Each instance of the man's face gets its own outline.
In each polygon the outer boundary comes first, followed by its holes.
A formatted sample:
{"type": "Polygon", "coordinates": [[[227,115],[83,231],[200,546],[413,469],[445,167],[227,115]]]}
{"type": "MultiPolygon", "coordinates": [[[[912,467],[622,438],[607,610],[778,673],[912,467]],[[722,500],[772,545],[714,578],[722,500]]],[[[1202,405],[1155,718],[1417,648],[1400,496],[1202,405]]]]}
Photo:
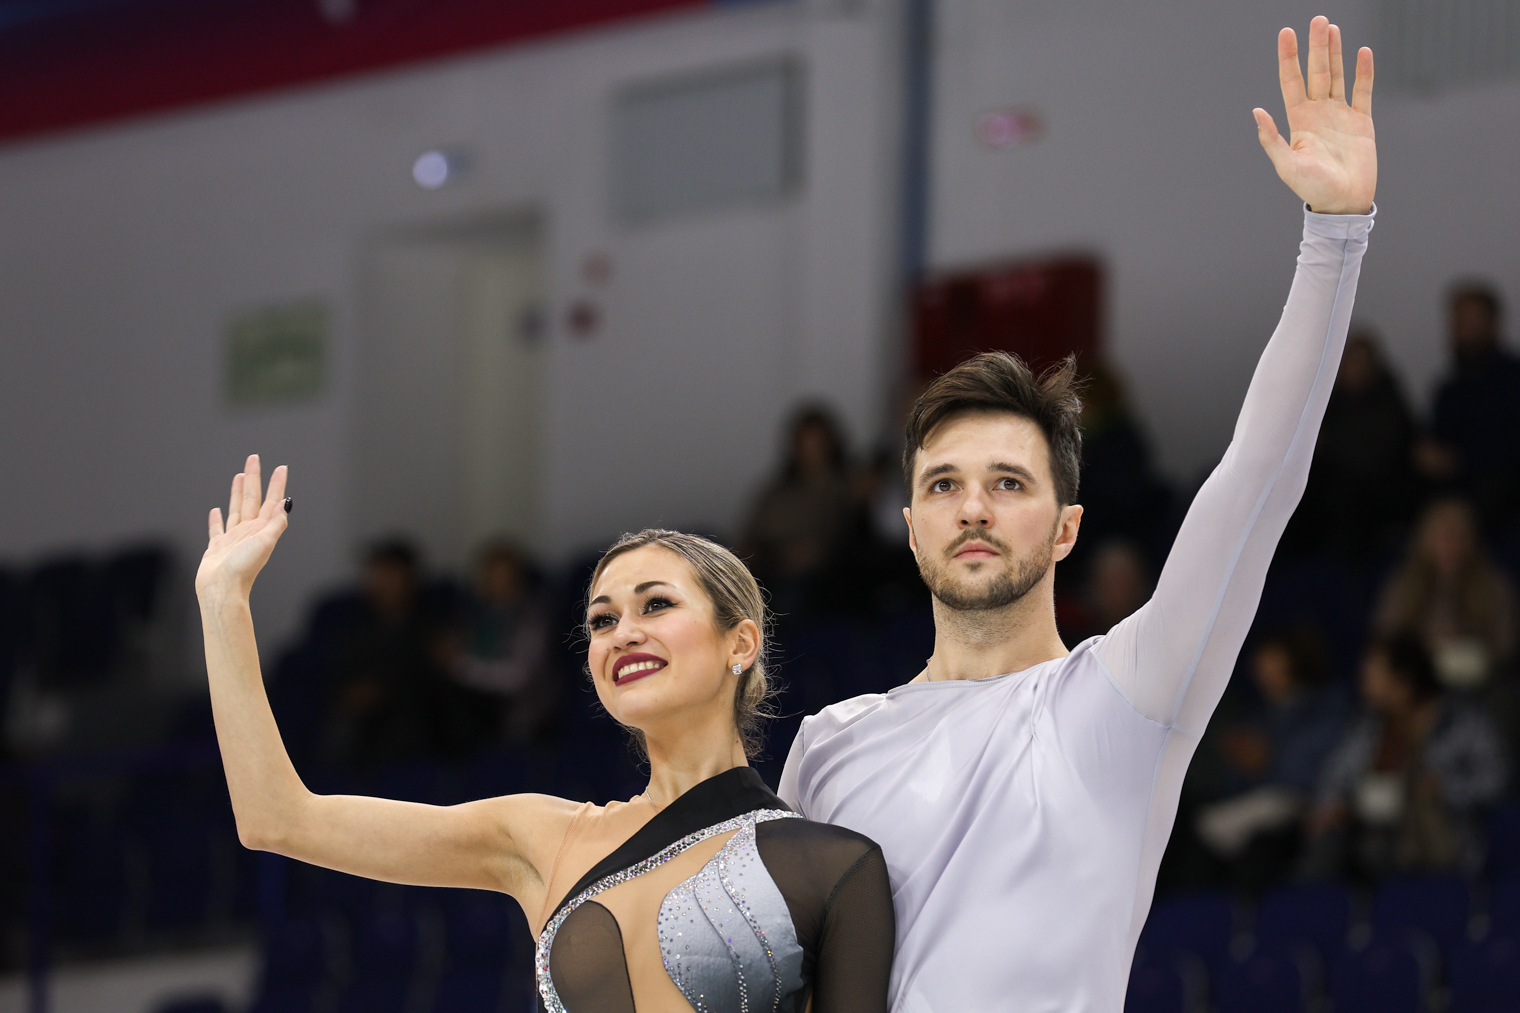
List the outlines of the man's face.
{"type": "Polygon", "coordinates": [[[1477,356],[1489,350],[1497,341],[1497,323],[1484,301],[1469,297],[1459,297],[1451,303],[1451,342],[1456,355],[1460,358],[1477,356]]]}
{"type": "Polygon", "coordinates": [[[1054,562],[1067,556],[1075,543],[1082,507],[1057,505],[1046,438],[1030,419],[1006,413],[983,412],[954,416],[934,429],[914,460],[910,507],[904,511],[910,530],[909,544],[915,553],[923,579],[938,600],[952,609],[970,611],[1002,608],[1018,600],[1047,578],[1054,562]]]}

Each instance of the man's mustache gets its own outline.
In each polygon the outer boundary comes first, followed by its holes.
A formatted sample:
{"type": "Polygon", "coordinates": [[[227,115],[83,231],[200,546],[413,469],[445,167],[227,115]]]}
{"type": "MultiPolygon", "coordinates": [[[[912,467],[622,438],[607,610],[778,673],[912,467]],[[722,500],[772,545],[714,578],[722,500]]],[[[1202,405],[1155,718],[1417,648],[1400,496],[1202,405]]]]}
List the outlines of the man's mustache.
{"type": "Polygon", "coordinates": [[[1004,555],[1007,555],[1007,546],[999,540],[984,532],[974,529],[970,529],[959,536],[945,549],[945,556],[952,557],[962,547],[972,541],[983,543],[1004,555]]]}

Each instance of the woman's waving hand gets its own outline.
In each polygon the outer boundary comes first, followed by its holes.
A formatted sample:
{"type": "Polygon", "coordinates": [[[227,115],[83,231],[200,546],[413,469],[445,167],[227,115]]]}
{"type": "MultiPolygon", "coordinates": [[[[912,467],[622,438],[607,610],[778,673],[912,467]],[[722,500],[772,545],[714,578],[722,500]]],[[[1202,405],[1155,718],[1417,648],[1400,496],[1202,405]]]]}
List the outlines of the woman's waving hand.
{"type": "Polygon", "coordinates": [[[209,514],[209,542],[195,580],[203,622],[208,677],[218,740],[240,838],[246,846],[361,876],[406,884],[484,888],[513,894],[532,918],[543,905],[544,874],[576,808],[575,803],[543,795],[515,795],[443,807],[361,796],[318,795],[308,791],[288,757],[263,686],[248,593],[289,522],[285,507],[286,467],[274,469],[266,499],[262,496],[259,457],[249,456],[244,472],[234,478],[225,523],[218,509],[209,514]]]}

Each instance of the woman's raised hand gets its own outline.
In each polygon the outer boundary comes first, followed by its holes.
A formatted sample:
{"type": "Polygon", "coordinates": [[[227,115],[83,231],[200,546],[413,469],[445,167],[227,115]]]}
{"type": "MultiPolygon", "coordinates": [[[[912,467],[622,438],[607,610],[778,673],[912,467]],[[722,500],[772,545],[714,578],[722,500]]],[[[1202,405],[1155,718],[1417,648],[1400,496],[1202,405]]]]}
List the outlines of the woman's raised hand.
{"type": "Polygon", "coordinates": [[[1284,27],[1278,37],[1279,75],[1291,140],[1284,140],[1270,114],[1260,107],[1253,111],[1260,141],[1282,180],[1315,212],[1334,214],[1366,214],[1371,208],[1377,182],[1376,148],[1370,106],[1373,82],[1373,53],[1362,47],[1357,56],[1354,90],[1347,103],[1340,29],[1318,16],[1310,24],[1307,84],[1299,65],[1297,38],[1292,30],[1284,27]]]}
{"type": "Polygon", "coordinates": [[[259,456],[249,455],[244,471],[233,478],[225,526],[220,509],[214,507],[209,514],[209,542],[196,576],[196,591],[202,595],[209,590],[230,591],[244,595],[248,593],[257,575],[268,560],[277,541],[288,525],[288,515],[284,505],[287,470],[282,464],[271,475],[267,499],[261,499],[261,477],[259,456]]]}

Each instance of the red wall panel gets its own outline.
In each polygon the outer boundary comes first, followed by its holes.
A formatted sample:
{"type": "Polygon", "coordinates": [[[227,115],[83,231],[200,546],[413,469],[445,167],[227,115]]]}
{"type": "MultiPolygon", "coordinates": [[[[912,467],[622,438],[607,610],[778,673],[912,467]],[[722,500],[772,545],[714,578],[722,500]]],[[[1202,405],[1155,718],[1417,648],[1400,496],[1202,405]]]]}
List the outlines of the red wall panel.
{"type": "Polygon", "coordinates": [[[705,5],[709,0],[356,0],[353,18],[335,23],[324,19],[317,0],[140,0],[51,19],[0,31],[0,140],[331,78],[498,45],[654,12],[705,5]]]}

